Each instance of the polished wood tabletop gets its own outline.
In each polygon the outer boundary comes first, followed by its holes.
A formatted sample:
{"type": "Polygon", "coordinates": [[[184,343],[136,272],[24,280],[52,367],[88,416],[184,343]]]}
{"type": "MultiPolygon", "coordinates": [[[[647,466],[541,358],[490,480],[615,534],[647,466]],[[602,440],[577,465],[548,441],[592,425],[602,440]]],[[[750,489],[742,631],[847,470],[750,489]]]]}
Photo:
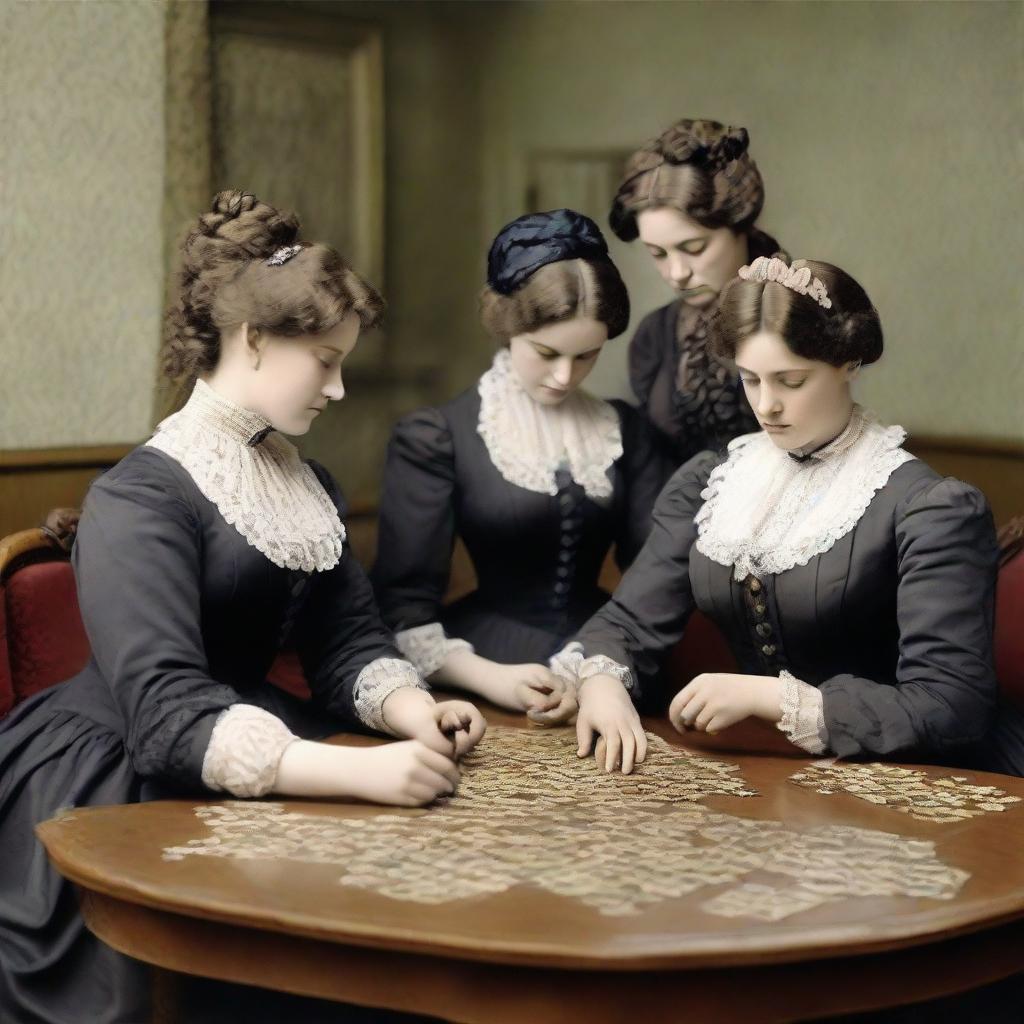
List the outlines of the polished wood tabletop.
{"type": "Polygon", "coordinates": [[[491,731],[465,766],[459,795],[424,811],[310,801],[170,801],[74,810],[39,826],[38,833],[58,869],[79,887],[85,921],[98,936],[121,951],[170,970],[476,1024],[563,1021],[677,1020],[683,1007],[689,1022],[787,1021],[869,1009],[953,993],[1024,970],[1024,780],[946,768],[839,764],[807,759],[765,731],[742,740],[747,753],[676,735],[663,721],[644,720],[653,742],[649,759],[633,776],[606,775],[574,755],[574,730],[535,730],[523,718],[487,709],[491,731]]]}

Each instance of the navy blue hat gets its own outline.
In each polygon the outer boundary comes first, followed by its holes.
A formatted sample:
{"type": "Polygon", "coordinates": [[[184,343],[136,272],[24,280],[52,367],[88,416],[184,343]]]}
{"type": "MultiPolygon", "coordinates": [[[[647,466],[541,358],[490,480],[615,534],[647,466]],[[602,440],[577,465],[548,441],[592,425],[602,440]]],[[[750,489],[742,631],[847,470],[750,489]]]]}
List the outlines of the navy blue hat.
{"type": "Polygon", "coordinates": [[[608,249],[601,231],[593,220],[570,209],[559,209],[553,211],[523,215],[504,227],[498,234],[489,250],[487,281],[492,290],[503,295],[511,295],[534,273],[546,264],[573,259],[608,259],[608,249]]]}

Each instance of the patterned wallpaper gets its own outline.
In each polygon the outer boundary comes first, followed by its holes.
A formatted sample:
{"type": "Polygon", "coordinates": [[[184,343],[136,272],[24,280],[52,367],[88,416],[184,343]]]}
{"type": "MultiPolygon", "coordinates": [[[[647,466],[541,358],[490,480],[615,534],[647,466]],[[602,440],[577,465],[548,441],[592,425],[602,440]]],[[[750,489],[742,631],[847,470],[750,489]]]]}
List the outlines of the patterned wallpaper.
{"type": "Polygon", "coordinates": [[[3,397],[0,401],[0,448],[27,448],[131,442],[146,436],[150,425],[153,378],[162,306],[162,213],[164,177],[164,6],[159,3],[69,3],[17,1],[0,5],[0,121],[4,128],[0,159],[0,348],[3,364],[3,397]]]}

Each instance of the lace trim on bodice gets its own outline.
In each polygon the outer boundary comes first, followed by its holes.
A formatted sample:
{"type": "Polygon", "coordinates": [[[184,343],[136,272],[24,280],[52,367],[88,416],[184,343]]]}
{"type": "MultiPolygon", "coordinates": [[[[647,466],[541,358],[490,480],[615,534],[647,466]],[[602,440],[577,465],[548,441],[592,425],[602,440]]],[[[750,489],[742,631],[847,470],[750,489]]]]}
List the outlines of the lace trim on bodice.
{"type": "Polygon", "coordinates": [[[856,405],[848,425],[836,439],[804,459],[796,459],[775,445],[766,433],[745,435],[730,443],[728,460],[714,469],[701,496],[705,501],[693,519],[698,528],[697,549],[718,564],[734,567],[734,579],[782,573],[825,552],[857,525],[876,493],[886,483],[895,469],[914,457],[900,447],[907,433],[899,426],[884,427],[856,405]]]}
{"type": "Polygon", "coordinates": [[[147,444],[166,453],[186,469],[202,493],[249,543],[279,567],[308,572],[329,570],[339,563],[346,535],[335,506],[310,467],[302,461],[295,446],[276,433],[269,432],[269,423],[257,414],[241,408],[198,379],[190,399],[180,411],[162,421],[147,444]]]}
{"type": "Polygon", "coordinates": [[[505,480],[524,489],[553,496],[559,492],[555,473],[563,464],[592,500],[609,499],[614,491],[608,471],[623,454],[621,428],[617,412],[611,404],[577,389],[558,406],[545,406],[533,400],[520,384],[512,368],[509,350],[502,349],[495,357],[491,368],[481,376],[478,387],[481,400],[478,431],[488,450],[492,462],[505,480]]]}

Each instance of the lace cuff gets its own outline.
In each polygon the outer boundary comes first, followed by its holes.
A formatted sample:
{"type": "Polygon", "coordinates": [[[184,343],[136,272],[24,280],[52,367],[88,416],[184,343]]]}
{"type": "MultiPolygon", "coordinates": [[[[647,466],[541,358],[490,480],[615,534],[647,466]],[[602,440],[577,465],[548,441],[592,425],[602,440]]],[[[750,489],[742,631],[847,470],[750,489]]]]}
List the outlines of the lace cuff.
{"type": "Polygon", "coordinates": [[[201,778],[204,785],[215,791],[225,791],[236,797],[259,797],[270,791],[275,784],[279,764],[285,749],[297,738],[279,718],[256,706],[239,703],[232,705],[218,716],[203,761],[201,778]]]}
{"type": "Polygon", "coordinates": [[[582,645],[578,642],[571,642],[549,659],[549,667],[553,674],[566,683],[574,695],[578,688],[578,680],[579,669],[583,661],[583,652],[582,645]]]}
{"type": "Polygon", "coordinates": [[[393,658],[379,658],[365,666],[356,679],[354,690],[355,710],[360,720],[371,729],[391,735],[399,735],[386,725],[382,711],[385,700],[394,691],[403,687],[414,687],[428,691],[429,687],[423,682],[414,666],[407,661],[393,658]]]}
{"type": "Polygon", "coordinates": [[[426,678],[441,668],[448,655],[459,650],[474,651],[473,645],[464,640],[447,637],[441,624],[436,621],[424,625],[400,631],[395,634],[396,645],[407,660],[413,664],[420,675],[426,678]]]}
{"type": "Polygon", "coordinates": [[[576,690],[583,681],[595,675],[606,674],[618,679],[628,693],[633,690],[634,683],[631,670],[604,655],[596,655],[585,659],[582,646],[579,642],[572,642],[549,659],[549,666],[552,672],[576,690]]]}
{"type": "Polygon", "coordinates": [[[783,684],[781,698],[782,717],[776,727],[785,733],[791,742],[812,754],[821,754],[826,751],[828,736],[825,725],[823,710],[823,698],[820,690],[796,678],[785,670],[781,670],[779,677],[783,684]]]}

